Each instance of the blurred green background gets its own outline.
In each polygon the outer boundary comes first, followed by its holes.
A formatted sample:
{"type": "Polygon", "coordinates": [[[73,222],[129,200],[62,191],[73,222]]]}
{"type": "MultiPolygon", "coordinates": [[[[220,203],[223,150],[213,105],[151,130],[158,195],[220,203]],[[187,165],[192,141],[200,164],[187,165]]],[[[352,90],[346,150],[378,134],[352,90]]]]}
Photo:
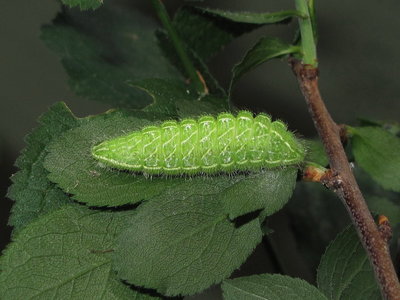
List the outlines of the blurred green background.
{"type": "MultiPolygon", "coordinates": [[[[356,124],[358,117],[367,117],[378,120],[391,120],[400,121],[399,81],[400,75],[400,59],[399,19],[400,2],[392,0],[338,1],[316,1],[319,31],[320,86],[322,94],[333,117],[338,123],[356,124]]],[[[10,229],[6,225],[11,203],[5,196],[11,174],[15,172],[13,164],[24,144],[23,138],[36,124],[36,119],[54,102],[65,101],[77,116],[99,113],[110,107],[75,96],[68,88],[67,77],[57,56],[48,50],[39,38],[41,25],[51,22],[61,7],[56,0],[27,1],[17,0],[9,1],[1,0],[0,15],[0,187],[2,198],[0,210],[0,250],[8,243],[10,229]]],[[[234,91],[233,100],[240,107],[251,109],[256,112],[264,111],[287,122],[290,128],[301,136],[312,137],[315,132],[295,79],[285,61],[274,61],[263,65],[242,78],[234,91]]],[[[261,36],[278,36],[290,42],[295,29],[295,24],[263,27],[252,33],[239,38],[213,59],[210,69],[224,86],[228,85],[231,68],[261,36]]],[[[250,11],[272,11],[294,8],[293,0],[212,1],[186,1],[200,5],[250,11]]],[[[137,7],[145,13],[152,15],[148,0],[104,0],[123,5],[127,8],[137,7]]],[[[243,268],[263,271],[275,262],[255,260],[243,268]]],[[[287,214],[283,213],[275,221],[281,229],[285,230],[287,214]]],[[[184,1],[165,1],[171,13],[184,1]]],[[[305,273],[298,261],[298,272],[311,281],[313,276],[305,273]]],[[[283,243],[290,248],[291,238],[274,243],[283,243]]]]}

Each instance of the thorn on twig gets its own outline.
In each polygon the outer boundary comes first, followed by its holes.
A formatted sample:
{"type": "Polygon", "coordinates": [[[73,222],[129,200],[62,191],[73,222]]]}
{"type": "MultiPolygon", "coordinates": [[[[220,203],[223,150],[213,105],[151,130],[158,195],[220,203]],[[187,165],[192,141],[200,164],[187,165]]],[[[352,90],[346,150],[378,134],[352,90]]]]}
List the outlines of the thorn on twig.
{"type": "Polygon", "coordinates": [[[387,243],[389,242],[392,236],[392,229],[390,225],[389,221],[387,217],[383,215],[379,215],[378,220],[378,228],[380,233],[382,237],[386,242],[387,243]]]}

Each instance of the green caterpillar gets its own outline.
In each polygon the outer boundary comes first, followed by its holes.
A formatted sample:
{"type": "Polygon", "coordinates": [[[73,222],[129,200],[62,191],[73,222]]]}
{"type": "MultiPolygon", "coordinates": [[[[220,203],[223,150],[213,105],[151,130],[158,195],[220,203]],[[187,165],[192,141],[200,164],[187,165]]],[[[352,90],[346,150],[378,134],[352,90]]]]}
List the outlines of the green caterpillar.
{"type": "Polygon", "coordinates": [[[149,126],[142,129],[101,143],[92,148],[92,154],[94,158],[111,167],[124,170],[140,171],[149,174],[170,174],[174,175],[187,174],[211,174],[219,172],[246,171],[261,168],[271,168],[297,164],[304,160],[305,149],[287,129],[285,124],[280,121],[271,122],[270,117],[264,114],[260,114],[255,117],[249,111],[241,111],[235,116],[229,113],[221,113],[215,118],[211,116],[204,116],[197,119],[184,119],[180,121],[167,121],[158,126],[149,126]]]}

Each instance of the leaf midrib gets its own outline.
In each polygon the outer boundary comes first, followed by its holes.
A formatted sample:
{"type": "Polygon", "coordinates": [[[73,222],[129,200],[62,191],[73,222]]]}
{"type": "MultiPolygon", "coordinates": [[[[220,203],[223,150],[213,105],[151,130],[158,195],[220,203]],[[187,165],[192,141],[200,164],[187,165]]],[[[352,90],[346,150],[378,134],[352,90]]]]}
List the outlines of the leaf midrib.
{"type": "MultiPolygon", "coordinates": [[[[35,297],[39,296],[52,289],[57,289],[60,287],[61,287],[67,283],[84,275],[104,265],[109,264],[111,265],[111,261],[110,260],[106,260],[106,261],[95,265],[91,265],[91,267],[84,270],[72,276],[70,276],[59,282],[55,285],[50,286],[36,294],[33,296],[35,297]]],[[[104,285],[104,290],[106,287],[106,285],[104,285]]]]}

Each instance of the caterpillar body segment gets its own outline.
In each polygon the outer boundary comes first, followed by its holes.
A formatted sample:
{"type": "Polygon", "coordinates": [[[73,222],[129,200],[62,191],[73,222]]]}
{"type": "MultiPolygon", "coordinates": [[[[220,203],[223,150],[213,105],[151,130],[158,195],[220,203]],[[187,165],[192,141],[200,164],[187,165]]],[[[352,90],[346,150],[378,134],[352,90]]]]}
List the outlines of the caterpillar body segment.
{"type": "Polygon", "coordinates": [[[229,113],[221,113],[217,117],[209,116],[204,116],[197,119],[184,119],[180,121],[167,121],[158,126],[149,126],[142,129],[101,143],[93,147],[92,152],[93,157],[107,165],[118,169],[136,171],[151,174],[169,174],[173,175],[186,174],[210,174],[220,172],[244,171],[262,168],[271,168],[297,164],[304,160],[305,149],[280,120],[272,122],[269,116],[265,114],[260,114],[254,117],[252,113],[245,111],[241,111],[235,116],[229,113]]]}

